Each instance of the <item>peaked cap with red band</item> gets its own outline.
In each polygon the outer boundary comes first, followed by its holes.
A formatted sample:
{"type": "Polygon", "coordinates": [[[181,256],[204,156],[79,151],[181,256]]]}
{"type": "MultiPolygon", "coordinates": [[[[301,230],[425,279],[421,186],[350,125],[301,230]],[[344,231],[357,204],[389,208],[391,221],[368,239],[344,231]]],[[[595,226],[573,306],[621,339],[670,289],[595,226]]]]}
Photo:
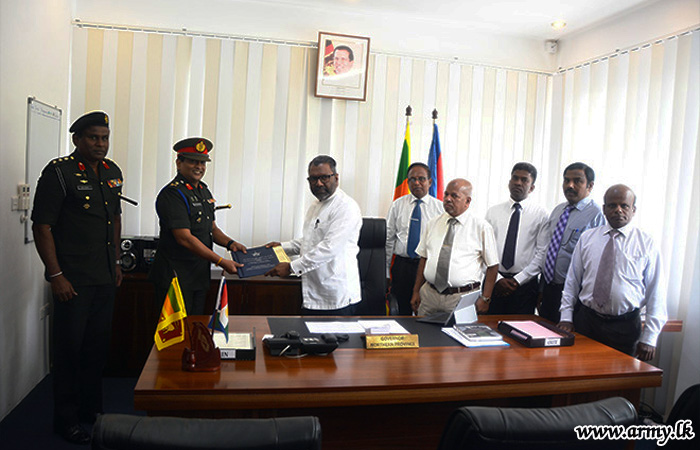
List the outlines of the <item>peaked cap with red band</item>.
{"type": "Polygon", "coordinates": [[[204,138],[196,137],[194,138],[187,138],[179,141],[173,146],[173,150],[180,156],[199,161],[211,161],[209,154],[213,150],[213,145],[211,141],[204,138]]]}

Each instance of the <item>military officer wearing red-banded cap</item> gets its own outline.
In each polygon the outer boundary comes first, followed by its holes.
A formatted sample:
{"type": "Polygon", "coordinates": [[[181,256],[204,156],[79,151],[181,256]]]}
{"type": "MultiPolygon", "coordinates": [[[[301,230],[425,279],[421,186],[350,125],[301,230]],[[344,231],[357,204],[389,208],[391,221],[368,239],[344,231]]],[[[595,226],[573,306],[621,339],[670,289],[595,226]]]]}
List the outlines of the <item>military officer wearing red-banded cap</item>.
{"type": "Polygon", "coordinates": [[[162,303],[174,274],[176,274],[182,291],[187,313],[193,315],[204,314],[204,304],[210,284],[210,268],[212,263],[219,266],[228,273],[235,273],[239,264],[212,251],[213,242],[232,251],[246,251],[246,247],[227,236],[215,223],[215,200],[205,183],[201,181],[206,171],[206,163],[210,161],[213,144],[208,139],[196,137],[180,140],[172,147],[176,154],[177,176],[160,191],[156,200],[156,211],[159,217],[160,237],[155,259],[149,277],[154,282],[157,303],[162,303]]]}
{"type": "Polygon", "coordinates": [[[32,216],[34,237],[37,250],[45,267],[45,277],[50,282],[54,301],[52,335],[54,358],[52,371],[54,395],[54,430],[70,442],[77,444],[89,444],[90,436],[80,423],[93,423],[97,413],[102,413],[102,388],[101,375],[109,347],[115,289],[121,282],[121,271],[116,262],[121,231],[121,210],[119,197],[121,193],[123,181],[122,173],[116,163],[106,158],[109,147],[109,117],[104,111],[93,111],[80,116],[69,128],[75,149],[70,155],[52,160],[44,169],[39,179],[35,195],[32,216]]]}

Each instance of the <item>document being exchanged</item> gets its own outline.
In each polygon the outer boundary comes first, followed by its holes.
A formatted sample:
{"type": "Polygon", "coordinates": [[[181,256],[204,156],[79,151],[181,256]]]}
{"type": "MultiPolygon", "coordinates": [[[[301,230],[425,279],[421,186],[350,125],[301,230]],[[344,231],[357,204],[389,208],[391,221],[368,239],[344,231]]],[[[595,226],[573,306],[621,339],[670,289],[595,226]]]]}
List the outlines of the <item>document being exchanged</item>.
{"type": "Polygon", "coordinates": [[[409,334],[408,331],[394,320],[383,320],[361,320],[352,322],[348,321],[331,321],[327,322],[313,321],[304,322],[310,333],[328,333],[341,334],[360,333],[383,334],[409,334]]]}

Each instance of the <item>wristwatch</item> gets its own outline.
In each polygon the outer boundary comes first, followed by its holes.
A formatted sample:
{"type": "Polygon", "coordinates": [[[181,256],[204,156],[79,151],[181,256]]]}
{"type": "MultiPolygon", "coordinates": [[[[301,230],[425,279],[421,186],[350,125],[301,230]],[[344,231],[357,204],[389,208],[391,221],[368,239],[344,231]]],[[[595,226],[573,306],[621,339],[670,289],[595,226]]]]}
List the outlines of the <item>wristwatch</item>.
{"type": "Polygon", "coordinates": [[[486,303],[486,304],[490,304],[491,300],[491,297],[485,297],[484,295],[480,295],[480,297],[478,297],[486,303]]]}

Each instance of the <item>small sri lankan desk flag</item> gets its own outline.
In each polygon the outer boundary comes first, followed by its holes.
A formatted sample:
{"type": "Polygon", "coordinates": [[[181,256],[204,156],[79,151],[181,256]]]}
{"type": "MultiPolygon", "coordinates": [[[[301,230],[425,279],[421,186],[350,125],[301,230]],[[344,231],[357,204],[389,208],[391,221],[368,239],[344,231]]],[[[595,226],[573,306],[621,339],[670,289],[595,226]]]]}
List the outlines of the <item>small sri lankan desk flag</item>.
{"type": "Polygon", "coordinates": [[[208,324],[208,328],[212,329],[212,335],[214,331],[219,331],[223,333],[227,343],[228,341],[228,298],[226,282],[224,276],[222,276],[218,293],[217,305],[208,324]]]}
{"type": "Polygon", "coordinates": [[[402,150],[397,175],[394,194],[394,200],[395,200],[409,193],[408,182],[407,178],[408,174],[408,168],[410,164],[410,135],[409,120],[407,116],[406,121],[406,126],[405,137],[402,150]]]}
{"type": "Polygon", "coordinates": [[[156,346],[159,351],[171,345],[184,341],[185,336],[184,319],[187,316],[184,301],[177,277],[173,277],[165,299],[157,326],[154,338],[156,346]]]}

